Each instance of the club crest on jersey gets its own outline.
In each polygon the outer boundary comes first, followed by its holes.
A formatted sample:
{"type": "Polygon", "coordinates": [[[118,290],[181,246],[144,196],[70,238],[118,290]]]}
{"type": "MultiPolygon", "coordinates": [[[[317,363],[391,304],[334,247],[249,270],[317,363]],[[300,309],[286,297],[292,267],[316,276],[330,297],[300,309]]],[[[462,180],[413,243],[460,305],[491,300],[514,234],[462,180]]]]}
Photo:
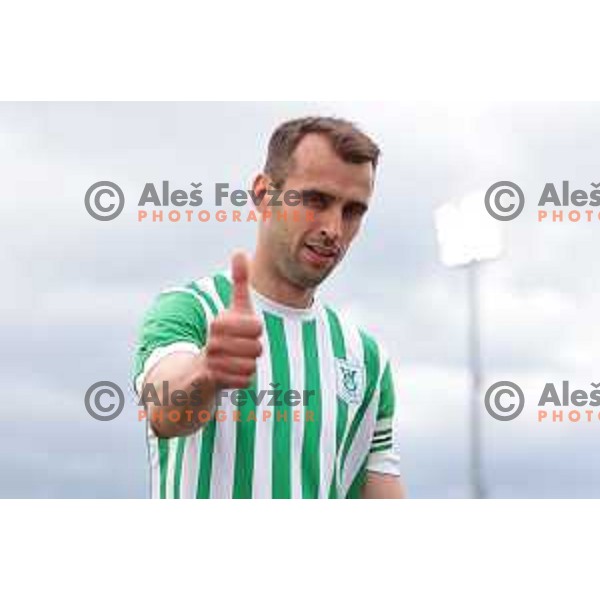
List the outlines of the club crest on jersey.
{"type": "Polygon", "coordinates": [[[364,395],[365,378],[364,373],[364,369],[360,363],[351,361],[344,359],[337,359],[337,386],[338,394],[342,400],[350,404],[360,403],[364,395]]]}

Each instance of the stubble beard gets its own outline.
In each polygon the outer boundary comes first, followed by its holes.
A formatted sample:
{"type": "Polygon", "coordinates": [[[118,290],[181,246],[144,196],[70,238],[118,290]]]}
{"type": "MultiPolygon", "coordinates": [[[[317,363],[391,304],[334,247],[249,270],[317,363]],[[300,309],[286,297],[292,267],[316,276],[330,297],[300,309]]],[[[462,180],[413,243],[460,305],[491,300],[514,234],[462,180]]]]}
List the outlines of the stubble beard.
{"type": "Polygon", "coordinates": [[[276,263],[280,276],[287,280],[291,284],[303,290],[315,290],[331,273],[338,263],[335,263],[329,268],[321,270],[311,270],[307,265],[306,267],[301,264],[300,259],[294,256],[291,249],[286,248],[285,251],[281,250],[276,257],[276,263]]]}

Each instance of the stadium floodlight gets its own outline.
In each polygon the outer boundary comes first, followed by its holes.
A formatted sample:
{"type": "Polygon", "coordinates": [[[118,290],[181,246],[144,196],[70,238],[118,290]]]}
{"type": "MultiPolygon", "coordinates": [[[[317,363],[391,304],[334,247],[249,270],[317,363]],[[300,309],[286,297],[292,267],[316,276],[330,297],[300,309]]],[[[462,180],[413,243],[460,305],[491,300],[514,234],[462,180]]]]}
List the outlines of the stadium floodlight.
{"type": "Polygon", "coordinates": [[[480,319],[480,264],[485,261],[499,258],[502,253],[503,243],[501,223],[496,220],[486,211],[484,203],[485,192],[474,192],[457,201],[447,203],[435,210],[434,216],[440,259],[443,264],[450,267],[466,267],[468,282],[468,300],[469,314],[468,337],[471,380],[470,445],[470,478],[473,498],[485,498],[485,491],[481,474],[481,411],[483,400],[481,392],[482,383],[480,319]]]}
{"type": "Polygon", "coordinates": [[[472,262],[477,262],[499,258],[502,251],[502,232],[501,223],[495,219],[485,210],[484,201],[484,193],[475,193],[470,194],[457,202],[449,202],[438,208],[435,212],[435,222],[441,262],[450,267],[467,265],[472,262]]]}

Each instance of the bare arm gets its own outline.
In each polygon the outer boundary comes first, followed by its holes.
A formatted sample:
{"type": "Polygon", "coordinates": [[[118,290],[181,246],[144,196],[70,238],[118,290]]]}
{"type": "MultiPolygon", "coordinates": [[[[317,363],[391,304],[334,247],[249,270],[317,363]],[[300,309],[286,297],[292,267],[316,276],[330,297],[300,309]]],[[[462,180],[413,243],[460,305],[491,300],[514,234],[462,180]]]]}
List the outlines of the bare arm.
{"type": "Polygon", "coordinates": [[[147,416],[154,432],[159,437],[171,437],[191,434],[202,426],[202,421],[198,418],[200,411],[207,410],[212,412],[214,405],[216,385],[208,371],[204,354],[199,355],[183,352],[177,352],[163,358],[148,374],[143,387],[152,386],[159,401],[158,403],[148,401],[146,405],[147,416]],[[174,391],[182,391],[186,396],[178,402],[178,407],[171,402],[174,391]],[[169,398],[163,398],[163,382],[168,382],[169,398]],[[178,419],[172,413],[179,413],[178,419]],[[192,399],[191,393],[196,393],[192,399]]]}
{"type": "Polygon", "coordinates": [[[400,477],[388,474],[371,471],[367,471],[366,480],[362,487],[361,496],[364,499],[406,499],[406,490],[400,477]]]}

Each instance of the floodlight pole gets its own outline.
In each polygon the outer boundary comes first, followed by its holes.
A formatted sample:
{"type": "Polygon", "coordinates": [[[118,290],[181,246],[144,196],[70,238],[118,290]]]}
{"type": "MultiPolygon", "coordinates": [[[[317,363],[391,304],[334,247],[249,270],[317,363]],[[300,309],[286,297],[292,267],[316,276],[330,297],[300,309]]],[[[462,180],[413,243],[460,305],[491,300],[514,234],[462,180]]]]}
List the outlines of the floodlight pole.
{"type": "Polygon", "coordinates": [[[481,261],[473,260],[466,265],[469,315],[468,338],[470,371],[471,377],[470,435],[470,479],[473,498],[478,499],[486,498],[482,478],[481,468],[482,434],[481,430],[482,384],[481,343],[480,320],[480,277],[481,261]]]}
{"type": "Polygon", "coordinates": [[[482,434],[484,410],[481,340],[481,302],[480,291],[482,263],[498,258],[502,252],[501,223],[489,217],[483,209],[483,192],[477,192],[464,197],[462,200],[448,202],[435,210],[434,215],[441,262],[450,267],[464,267],[466,271],[467,299],[467,334],[468,362],[470,378],[470,396],[468,424],[468,446],[469,454],[467,466],[470,496],[474,498],[485,498],[487,492],[483,478],[483,438],[482,434]]]}

